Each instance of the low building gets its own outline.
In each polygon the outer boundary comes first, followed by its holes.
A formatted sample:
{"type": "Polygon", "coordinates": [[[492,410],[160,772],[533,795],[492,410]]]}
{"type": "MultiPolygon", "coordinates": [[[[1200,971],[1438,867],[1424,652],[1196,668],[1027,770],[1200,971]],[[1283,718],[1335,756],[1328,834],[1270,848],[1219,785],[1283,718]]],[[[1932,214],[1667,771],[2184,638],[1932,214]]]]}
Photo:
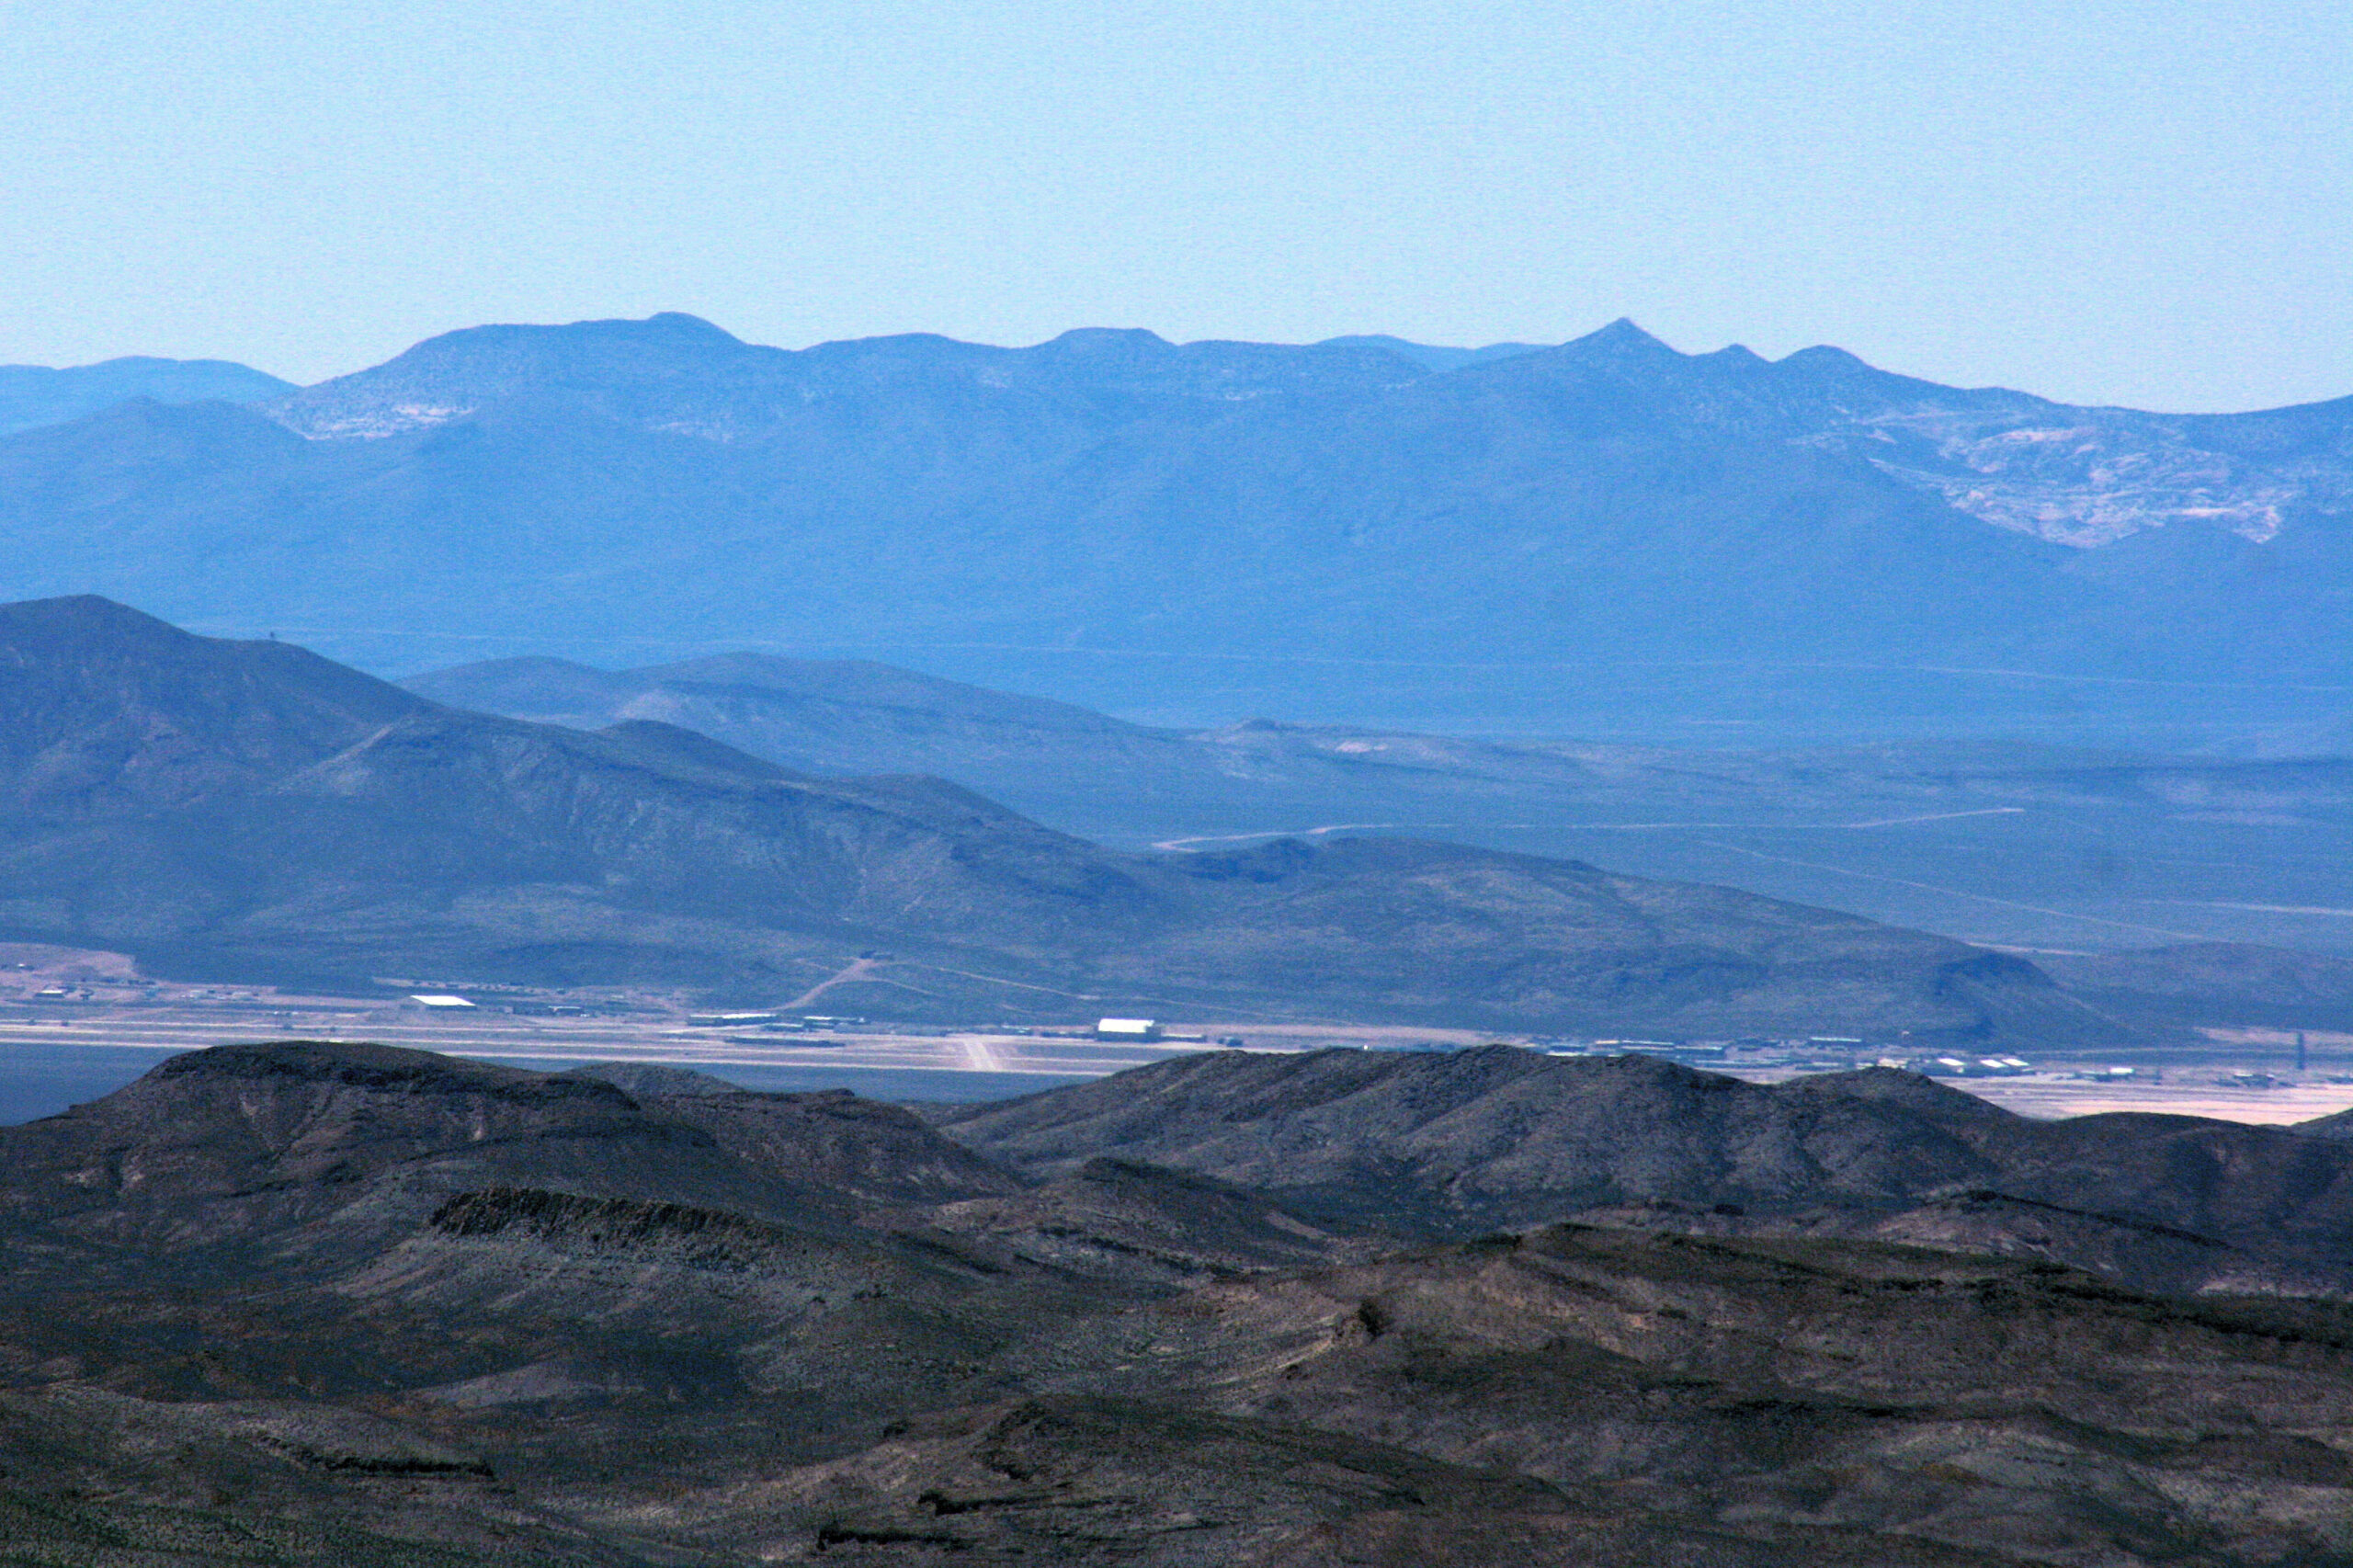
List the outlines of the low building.
{"type": "Polygon", "coordinates": [[[463,997],[447,994],[415,994],[407,997],[410,1002],[426,1008],[437,1010],[473,1010],[477,1005],[463,997]]]}
{"type": "Polygon", "coordinates": [[[1105,1017],[1098,1020],[1093,1031],[1095,1039],[1108,1040],[1157,1040],[1163,1037],[1159,1022],[1154,1019],[1105,1017]]]}

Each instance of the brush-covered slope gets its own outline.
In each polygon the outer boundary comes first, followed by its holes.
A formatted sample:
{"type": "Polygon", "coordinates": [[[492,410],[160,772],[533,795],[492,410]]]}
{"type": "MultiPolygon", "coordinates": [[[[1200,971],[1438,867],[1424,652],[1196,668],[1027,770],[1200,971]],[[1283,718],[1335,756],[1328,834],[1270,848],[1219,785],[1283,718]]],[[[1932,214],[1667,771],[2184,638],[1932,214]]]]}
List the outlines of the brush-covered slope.
{"type": "Polygon", "coordinates": [[[1113,930],[1153,898],[1082,843],[1046,832],[950,787],[924,780],[808,780],[681,731],[639,723],[596,735],[449,710],[284,644],[199,639],[98,599],[14,606],[1,617],[0,787],[13,807],[0,822],[0,915],[19,928],[101,932],[147,951],[347,974],[470,967],[553,974],[654,971],[717,980],[734,969],[773,967],[820,934],[839,942],[906,928],[917,937],[1041,940],[1084,919],[1113,930]]]}
{"type": "Polygon", "coordinates": [[[2138,755],[1997,740],[1740,750],[1400,733],[1364,726],[1244,722],[1205,730],[1154,727],[858,660],[792,660],[746,653],[608,672],[547,657],[479,662],[406,680],[406,688],[453,706],[592,730],[635,718],[677,724],[792,769],[819,774],[923,772],[952,779],[1038,822],[1119,846],[1230,846],[1329,824],[1360,824],[1557,858],[1590,859],[1641,877],[1722,884],[1994,945],[2058,952],[2169,939],[2172,949],[2135,957],[2038,958],[2038,964],[2107,1014],[2162,1025],[2258,1023],[2335,1028],[2347,1018],[2347,991],[2323,958],[2273,949],[2341,949],[2347,936],[2333,910],[2353,905],[2353,761],[2323,757],[2245,761],[2138,755]],[[2227,945],[2181,946],[2203,932],[2227,945]]]}
{"type": "Polygon", "coordinates": [[[284,644],[197,638],[103,600],[82,597],[0,608],[0,921],[20,937],[111,946],[181,970],[353,977],[384,974],[574,982],[654,978],[776,998],[887,946],[857,1000],[951,1017],[975,1010],[1075,1017],[1114,1002],[1599,1028],[1764,1028],[2097,1038],[2109,1028],[2024,962],[1856,917],[1714,889],[1613,875],[1583,864],[1406,840],[1284,841],[1230,855],[1120,855],[1046,829],[937,779],[807,778],[668,725],[635,720],[594,733],[448,709],[284,644]]]}

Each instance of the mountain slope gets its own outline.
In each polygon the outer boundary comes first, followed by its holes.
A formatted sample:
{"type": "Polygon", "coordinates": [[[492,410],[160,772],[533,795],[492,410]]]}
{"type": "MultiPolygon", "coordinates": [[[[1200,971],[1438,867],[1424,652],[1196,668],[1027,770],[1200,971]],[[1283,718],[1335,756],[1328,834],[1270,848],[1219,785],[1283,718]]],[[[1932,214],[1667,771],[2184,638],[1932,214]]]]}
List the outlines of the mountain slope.
{"type": "Polygon", "coordinates": [[[637,1100],[608,1084],[561,1075],[529,1074],[396,1048],[292,1041],[179,1055],[105,1099],[10,1131],[6,1223],[81,1243],[195,1249],[256,1242],[346,1258],[418,1221],[456,1191],[529,1184],[597,1198],[698,1202],[828,1233],[859,1203],[949,1200],[1006,1195],[1020,1185],[1004,1171],[937,1136],[906,1113],[830,1096],[730,1096],[711,1101],[637,1100]],[[127,1165],[118,1152],[133,1145],[142,1153],[127,1165]]]}
{"type": "Polygon", "coordinates": [[[1001,799],[1000,786],[1023,778],[1038,784],[1058,776],[1089,794],[1131,788],[1133,778],[1107,777],[1105,768],[1131,752],[1154,758],[1146,767],[1181,766],[1170,747],[1152,743],[1176,739],[1171,733],[1129,724],[1071,704],[1001,693],[869,661],[787,659],[753,653],[732,653],[645,668],[612,672],[544,656],[492,661],[428,673],[402,682],[406,689],[449,705],[587,730],[641,718],[688,728],[785,767],[832,774],[924,772],[951,778],[1001,799]]]}
{"type": "MultiPolygon", "coordinates": [[[[0,577],[21,594],[103,590],[198,622],[298,630],[338,653],[416,667],[460,649],[592,658],[653,646],[938,645],[958,675],[1044,669],[1064,695],[1115,674],[1132,705],[1197,704],[1205,684],[1244,693],[1250,707],[1362,711],[1369,681],[1489,715],[1505,698],[1560,715],[1598,703],[1690,703],[1688,665],[1780,672],[1849,724],[1858,665],[1979,673],[1934,699],[1948,720],[1982,700],[1987,671],[2155,680],[2340,683],[2347,644],[2346,408],[2192,420],[2060,407],[2018,394],[1935,388],[1815,350],[1770,365],[1741,351],[1680,356],[1623,323],[1568,345],[1434,370],[1379,346],[1170,345],[1143,333],[1080,332],[1019,350],[910,335],[784,351],[746,345],[688,317],[466,331],[252,412],[131,407],[0,440],[0,577]]],[[[2148,694],[2094,683],[2070,697],[2121,711],[2148,694]]]]}
{"type": "Polygon", "coordinates": [[[1323,340],[1319,347],[1369,347],[1388,351],[1430,370],[1443,372],[1476,363],[1538,351],[1547,346],[1508,341],[1470,348],[1418,344],[1387,335],[1354,335],[1323,340]]]}
{"type": "Polygon", "coordinates": [[[917,1016],[1084,1016],[1118,1003],[1588,1027],[1848,1028],[1933,1035],[2096,1035],[2107,1028],[2027,964],[1949,941],[1734,892],[1615,876],[1586,865],[1407,840],[1281,841],[1227,855],[1120,855],[1048,830],[938,779],[808,778],[652,721],[588,733],[449,710],[283,644],[201,640],[99,599],[0,607],[0,921],[25,937],[103,944],[170,966],[345,978],[390,972],[574,983],[643,978],[767,995],[842,970],[855,953],[888,945],[891,961],[856,983],[917,1016]]]}
{"type": "Polygon", "coordinates": [[[449,710],[281,643],[211,643],[97,600],[15,607],[0,631],[7,653],[6,783],[17,809],[4,822],[7,909],[18,925],[108,933],[168,951],[175,942],[363,972],[390,960],[533,967],[521,928],[539,926],[541,971],[563,966],[566,937],[624,973],[637,954],[710,976],[820,931],[837,941],[891,927],[900,908],[924,906],[918,935],[947,938],[1086,918],[1108,929],[1152,896],[1075,841],[1047,833],[949,787],[913,779],[847,785],[802,778],[685,733],[642,723],[593,735],[449,710]],[[631,925],[652,926],[631,943],[615,941],[631,925]]]}
{"type": "Polygon", "coordinates": [[[132,357],[67,369],[0,364],[0,435],[66,421],[138,398],[171,405],[212,401],[246,404],[276,400],[294,392],[294,384],[239,364],[216,360],[181,360],[132,357]]]}
{"type": "MultiPolygon", "coordinates": [[[[1594,859],[1641,876],[1730,885],[1971,940],[2061,952],[2194,938],[2341,950],[2348,936],[2330,912],[2353,903],[2353,762],[2324,756],[2259,762],[2136,756],[1988,740],[1773,750],[1692,749],[1515,738],[1487,739],[1254,721],[1206,730],[1146,726],[1037,699],[1008,696],[863,661],[792,660],[741,653],[611,672],[545,658],[483,662],[410,679],[407,688],[451,705],[587,729],[641,717],[687,727],[785,767],[813,773],[926,772],[947,778],[1051,826],[1120,846],[1230,847],[1303,831],[1372,827],[1553,858],[1594,859]]],[[[2211,955],[2168,976],[2154,957],[2139,978],[2055,959],[2110,1011],[2204,1022],[2336,1024],[2345,1005],[2342,986],[2284,987],[2228,975],[2211,955]]]]}
{"type": "Polygon", "coordinates": [[[1620,1221],[1654,1209],[1671,1224],[1779,1225],[2058,1257],[2146,1287],[2178,1289],[2293,1277],[2332,1292],[2353,1288],[2343,1248],[2353,1229],[2353,1149],[2287,1131],[2177,1117],[2116,1115],[2038,1123],[1913,1075],[1879,1069],[1760,1086],[1638,1056],[1560,1061],[1498,1045],[1441,1057],[1330,1051],[1301,1055],[1222,1055],[1168,1062],[1018,1100],[938,1112],[934,1123],[979,1152],[1035,1173],[1056,1173],[1106,1153],[1267,1187],[1311,1212],[1413,1222],[1459,1233],[1604,1213],[1620,1221]]]}
{"type": "MultiPolygon", "coordinates": [[[[1103,1158],[1035,1188],[946,1145],[904,1114],[846,1096],[632,1096],[610,1085],[362,1045],[281,1042],[181,1056],[116,1096],[0,1137],[0,1555],[132,1568],[195,1562],[478,1568],[530,1562],[614,1568],[764,1562],[1061,1564],[1073,1568],[1584,1568],[1601,1562],[1711,1568],[2010,1568],[2077,1561],[2127,1568],[2342,1563],[2352,1551],[2353,1317],[2340,1300],[2137,1291],[2061,1263],[1819,1235],[1708,1236],[1705,1214],[1638,1228],[1565,1224],[1440,1245],[1319,1230],[1263,1190],[1103,1158]],[[683,1118],[731,1100],[734,1116],[788,1126],[824,1121],[823,1153],[726,1151],[683,1118]]],[[[1900,1124],[1847,1114],[1850,1148],[1905,1162],[1900,1124]]],[[[1964,1099],[1926,1085],[1828,1085],[1824,1100],[1964,1099]]],[[[2084,1139],[2086,1180],[2131,1174],[2129,1149],[2084,1139]]],[[[2194,1203],[2200,1173],[2179,1163],[2158,1185],[2194,1203]]],[[[2258,1237],[2266,1219],[2239,1213],[2226,1245],[2258,1237]]]]}

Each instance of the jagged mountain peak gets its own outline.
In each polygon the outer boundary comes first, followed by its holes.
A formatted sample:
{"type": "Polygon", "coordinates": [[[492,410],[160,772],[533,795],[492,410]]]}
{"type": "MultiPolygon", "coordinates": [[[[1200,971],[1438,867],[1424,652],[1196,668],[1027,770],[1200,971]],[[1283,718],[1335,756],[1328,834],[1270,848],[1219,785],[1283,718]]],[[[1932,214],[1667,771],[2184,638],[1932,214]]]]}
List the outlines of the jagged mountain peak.
{"type": "Polygon", "coordinates": [[[1583,358],[1638,358],[1654,360],[1689,358],[1641,327],[1630,318],[1620,316],[1601,328],[1563,345],[1563,350],[1583,358]]]}
{"type": "Polygon", "coordinates": [[[1900,1240],[1971,1232],[1977,1244],[2168,1278],[2176,1285],[2228,1277],[2254,1261],[2315,1282],[2347,1278],[2340,1238],[2353,1223],[2353,1151],[2319,1144],[2326,1125],[2290,1131],[2187,1117],[2113,1116],[2037,1121],[1911,1074],[1880,1068],[1762,1085],[1636,1055],[1559,1060],[1504,1046],[1438,1055],[1331,1051],[1288,1056],[1215,1056],[1133,1069],[1114,1078],[941,1113],[934,1124],[975,1150],[1040,1176],[1058,1175],[1106,1154],[1267,1187],[1300,1209],[1342,1223],[1372,1220],[1472,1233],[1568,1213],[1712,1215],[1746,1223],[1778,1214],[1900,1240]],[[2243,1174],[2231,1184],[2180,1183],[2177,1172],[2222,1168],[2243,1174]],[[2238,1254],[2206,1238],[2233,1235],[2238,1254]]]}
{"type": "MultiPolygon", "coordinates": [[[[1280,678],[1332,684],[1296,658],[1448,661],[1473,636],[1500,662],[1664,666],[1688,657],[1826,669],[1879,663],[2224,681],[2279,671],[2329,684],[2343,638],[2328,517],[2353,510],[2348,407],[2190,421],[1910,381],[1824,349],[1762,366],[1745,353],[1681,354],[1627,322],[1560,347],[1436,373],[1390,346],[1187,343],[1096,330],[1021,349],[914,336],[777,350],[661,319],[455,334],[274,405],[287,430],[227,405],[146,411],[0,439],[0,533],[19,593],[93,586],[199,619],[354,630],[342,652],[433,632],[611,661],[630,643],[1122,649],[1177,660],[1121,705],[1170,713],[1199,657],[1289,661],[1280,678]],[[2303,534],[2309,565],[2263,579],[2206,565],[2198,540],[2303,534]],[[2153,539],[2096,577],[2052,545],[2097,546],[2142,531],[2153,539]]],[[[1264,683],[1222,710],[1275,707],[1264,683]]]]}
{"type": "Polygon", "coordinates": [[[1630,1064],[1500,1074],[1501,1056],[1423,1063],[1369,1082],[1362,1051],[1195,1072],[1250,1076],[1268,1092],[1167,1119],[1166,1070],[1097,1085],[1089,1103],[1140,1114],[1095,1119],[1058,1178],[1032,1184],[901,1109],[848,1096],[730,1094],[656,1067],[646,1092],[360,1047],[291,1046],[218,1052],[62,1116],[0,1131],[0,1222],[11,1266],[0,1348],[20,1374],[0,1398],[0,1554],[13,1561],[447,1565],[847,1561],[889,1568],[948,1561],[1087,1568],[1485,1568],[1628,1562],[1744,1568],[1989,1568],[2029,1560],[2117,1563],[2339,1563],[2353,1474],[2329,1440],[2353,1422],[2344,1283],[2352,1149],[2286,1132],[2171,1118],[1956,1124],[1842,1098],[1630,1064]],[[1154,1131],[1194,1134],[1176,1168],[1123,1153],[1154,1131]],[[1203,1168],[1254,1154],[1274,1168],[1275,1191],[1203,1168]],[[291,1060],[313,1076],[244,1075],[291,1060]]]}

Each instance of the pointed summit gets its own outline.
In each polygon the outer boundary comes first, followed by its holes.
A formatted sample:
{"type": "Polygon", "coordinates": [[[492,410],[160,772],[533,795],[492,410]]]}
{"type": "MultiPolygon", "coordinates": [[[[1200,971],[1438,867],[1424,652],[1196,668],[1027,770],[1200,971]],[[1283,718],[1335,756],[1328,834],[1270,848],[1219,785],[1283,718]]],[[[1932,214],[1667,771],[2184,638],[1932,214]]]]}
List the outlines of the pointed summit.
{"type": "Polygon", "coordinates": [[[1600,329],[1563,345],[1564,349],[1592,362],[1608,363],[1679,359],[1685,357],[1637,325],[1630,318],[1620,317],[1600,329]]]}
{"type": "Polygon", "coordinates": [[[60,639],[129,640],[193,645],[199,639],[167,622],[97,594],[84,594],[19,601],[0,605],[0,648],[15,652],[21,642],[60,639]]]}

